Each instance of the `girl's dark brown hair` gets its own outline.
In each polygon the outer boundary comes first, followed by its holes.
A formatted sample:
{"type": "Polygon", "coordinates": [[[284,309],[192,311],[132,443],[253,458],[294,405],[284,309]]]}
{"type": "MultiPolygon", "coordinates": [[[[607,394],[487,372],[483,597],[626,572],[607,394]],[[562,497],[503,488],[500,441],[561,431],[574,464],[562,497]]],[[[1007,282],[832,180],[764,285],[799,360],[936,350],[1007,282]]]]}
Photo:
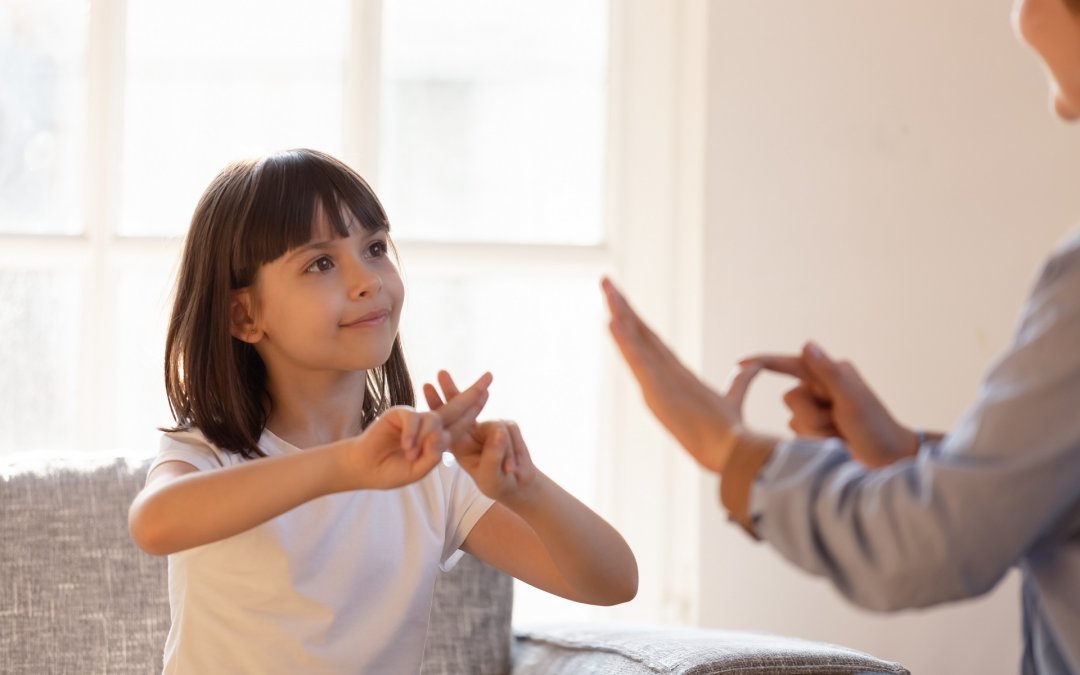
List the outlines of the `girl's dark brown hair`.
{"type": "MultiPolygon", "coordinates": [[[[366,182],[348,166],[325,153],[299,148],[229,165],[214,179],[198,202],[185,243],[166,340],[165,387],[176,425],[163,431],[182,431],[197,428],[216,446],[249,458],[264,456],[257,444],[273,404],[266,390],[266,368],[253,346],[233,337],[230,331],[230,301],[233,291],[251,286],[260,266],[311,240],[313,223],[319,210],[326,214],[336,235],[349,236],[345,208],[369,232],[390,228],[383,206],[366,182]]],[[[367,390],[360,414],[363,427],[391,405],[415,405],[415,398],[399,337],[395,338],[388,362],[368,372],[367,390]]]]}

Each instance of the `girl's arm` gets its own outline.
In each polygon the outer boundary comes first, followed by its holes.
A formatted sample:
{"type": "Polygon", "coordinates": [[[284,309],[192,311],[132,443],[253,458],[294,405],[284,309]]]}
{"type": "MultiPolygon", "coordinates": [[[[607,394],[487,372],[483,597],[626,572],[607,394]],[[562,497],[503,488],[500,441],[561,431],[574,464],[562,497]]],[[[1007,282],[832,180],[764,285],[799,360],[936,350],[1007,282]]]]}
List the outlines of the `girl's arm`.
{"type": "MultiPolygon", "coordinates": [[[[638,584],[636,559],[626,542],[611,525],[534,467],[518,426],[512,422],[487,422],[474,425],[451,448],[459,463],[470,475],[483,493],[496,501],[474,526],[462,545],[462,549],[495,567],[538,588],[575,601],[601,605],[611,605],[629,601],[636,595],[638,584]]],[[[441,372],[438,377],[443,390],[452,402],[458,390],[448,374],[441,372]]],[[[434,387],[426,384],[424,392],[430,407],[439,411],[442,401],[434,387]]]]}
{"type": "MultiPolygon", "coordinates": [[[[463,550],[499,569],[538,588],[574,601],[598,605],[615,605],[635,598],[638,586],[638,573],[636,559],[626,542],[613,527],[545,475],[537,471],[527,489],[502,494],[496,502],[474,526],[462,546],[463,550]]],[[[520,436],[515,426],[494,433],[520,436]]]]}
{"type": "Polygon", "coordinates": [[[183,461],[162,462],[148,475],[145,488],[136,496],[129,511],[129,529],[134,542],[149,554],[164,555],[227,538],[255,527],[314,498],[337,492],[361,489],[387,489],[411,483],[425,476],[440,460],[442,451],[470,428],[485,403],[490,376],[486,376],[438,412],[421,413],[404,406],[391,408],[359,436],[312,448],[293,455],[265,458],[220,470],[202,471],[183,461]]]}

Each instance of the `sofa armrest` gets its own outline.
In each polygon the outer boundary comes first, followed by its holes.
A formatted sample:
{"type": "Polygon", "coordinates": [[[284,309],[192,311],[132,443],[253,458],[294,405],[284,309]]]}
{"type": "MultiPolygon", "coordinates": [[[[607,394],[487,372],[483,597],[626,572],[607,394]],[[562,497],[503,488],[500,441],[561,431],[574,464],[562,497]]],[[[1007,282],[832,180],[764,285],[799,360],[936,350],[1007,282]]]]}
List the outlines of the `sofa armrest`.
{"type": "Polygon", "coordinates": [[[515,630],[513,662],[513,675],[551,675],[589,673],[611,673],[621,675],[652,674],[658,673],[688,675],[752,672],[757,675],[888,673],[907,675],[909,671],[898,663],[883,660],[849,648],[818,642],[760,633],[609,623],[605,624],[564,624],[515,630]]]}

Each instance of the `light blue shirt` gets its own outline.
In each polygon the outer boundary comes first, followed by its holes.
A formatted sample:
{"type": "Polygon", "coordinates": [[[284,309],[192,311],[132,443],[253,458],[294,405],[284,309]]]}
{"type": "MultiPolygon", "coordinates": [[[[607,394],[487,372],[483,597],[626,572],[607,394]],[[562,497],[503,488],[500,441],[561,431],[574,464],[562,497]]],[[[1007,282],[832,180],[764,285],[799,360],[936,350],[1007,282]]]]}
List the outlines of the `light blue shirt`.
{"type": "Polygon", "coordinates": [[[756,479],[751,494],[751,510],[759,535],[800,568],[829,578],[842,593],[859,606],[882,611],[925,606],[981,595],[993,588],[1014,565],[1023,576],[1024,650],[1022,673],[1080,675],[1080,233],[1070,239],[1050,258],[1023,310],[1014,342],[986,376],[976,401],[941,443],[924,445],[917,456],[874,471],[853,461],[840,439],[782,441],[756,479]]]}

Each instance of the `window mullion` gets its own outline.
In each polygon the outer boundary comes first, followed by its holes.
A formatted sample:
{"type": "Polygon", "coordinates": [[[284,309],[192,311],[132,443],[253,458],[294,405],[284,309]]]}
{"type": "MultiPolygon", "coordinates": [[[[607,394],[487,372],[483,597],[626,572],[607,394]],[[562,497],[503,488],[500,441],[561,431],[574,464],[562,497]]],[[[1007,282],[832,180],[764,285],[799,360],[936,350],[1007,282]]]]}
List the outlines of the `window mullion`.
{"type": "Polygon", "coordinates": [[[78,415],[79,437],[84,448],[98,453],[109,446],[106,411],[115,398],[111,379],[107,375],[114,370],[115,351],[109,348],[114,329],[113,304],[109,299],[115,275],[110,271],[108,250],[115,221],[115,206],[118,202],[120,145],[122,136],[125,1],[121,0],[91,0],[87,62],[87,137],[85,166],[84,237],[88,251],[84,275],[78,380],[79,402],[78,415]]]}
{"type": "Polygon", "coordinates": [[[348,42],[345,71],[344,120],[343,139],[344,143],[343,160],[354,168],[372,185],[377,184],[380,89],[381,73],[382,0],[350,0],[350,8],[348,42]]]}

